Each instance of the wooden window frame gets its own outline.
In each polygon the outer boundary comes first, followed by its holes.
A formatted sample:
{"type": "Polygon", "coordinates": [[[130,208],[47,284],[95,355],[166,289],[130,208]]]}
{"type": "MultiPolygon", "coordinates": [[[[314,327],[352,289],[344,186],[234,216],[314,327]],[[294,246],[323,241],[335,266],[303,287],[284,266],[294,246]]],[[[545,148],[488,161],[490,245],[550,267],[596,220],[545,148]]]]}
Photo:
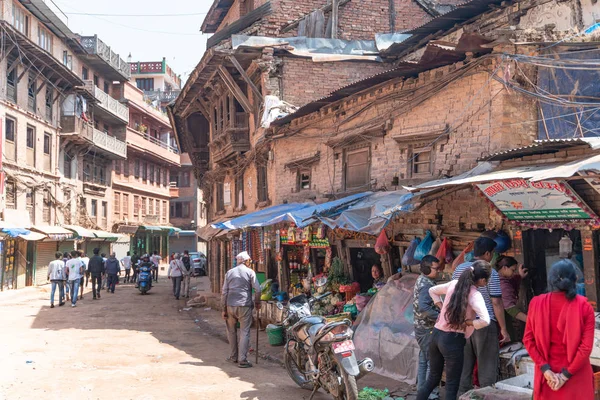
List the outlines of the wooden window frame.
{"type": "Polygon", "coordinates": [[[266,164],[257,164],[257,198],[259,203],[269,203],[268,182],[268,170],[266,164]]]}
{"type": "Polygon", "coordinates": [[[95,217],[97,217],[98,213],[98,200],[96,199],[91,199],[90,210],[90,216],[95,217]]]}
{"type": "Polygon", "coordinates": [[[6,196],[5,201],[7,210],[8,209],[16,209],[17,197],[17,185],[15,180],[11,179],[7,179],[6,182],[5,187],[6,185],[5,193],[6,191],[6,196]]]}
{"type": "Polygon", "coordinates": [[[15,143],[17,134],[16,130],[17,124],[17,120],[14,118],[8,116],[8,114],[5,118],[5,140],[15,143]],[[9,130],[8,128],[9,122],[12,123],[12,138],[9,138],[8,134],[9,130]]]}
{"type": "Polygon", "coordinates": [[[235,182],[235,206],[236,210],[243,210],[245,206],[244,192],[244,178],[242,173],[240,176],[236,177],[235,182]],[[240,193],[240,188],[241,190],[241,196],[240,193]]]}
{"type": "Polygon", "coordinates": [[[407,167],[408,167],[407,176],[411,178],[427,178],[433,176],[434,150],[434,146],[418,147],[409,146],[407,154],[408,158],[407,167]],[[420,165],[428,165],[429,167],[427,172],[417,172],[415,167],[420,165]],[[429,153],[429,159],[425,161],[417,161],[418,156],[425,153],[429,153]]]}
{"type": "Polygon", "coordinates": [[[52,146],[51,142],[52,136],[50,133],[46,132],[45,131],[44,136],[43,151],[45,155],[50,155],[51,153],[52,146]]]}
{"type": "Polygon", "coordinates": [[[215,203],[217,212],[221,212],[225,210],[224,197],[224,182],[219,182],[215,184],[215,193],[216,199],[215,203]]]}
{"type": "Polygon", "coordinates": [[[371,169],[372,165],[371,150],[370,146],[362,145],[358,147],[351,147],[343,150],[343,185],[344,191],[362,189],[366,190],[370,190],[371,180],[371,169]],[[367,162],[363,164],[367,167],[366,181],[363,185],[348,186],[348,167],[349,169],[348,161],[350,156],[357,154],[367,152],[367,162]]]}
{"type": "Polygon", "coordinates": [[[311,190],[312,188],[312,170],[308,169],[298,169],[297,172],[297,178],[296,191],[299,192],[305,190],[311,190]],[[304,174],[308,176],[308,186],[307,188],[303,187],[303,178],[304,174]]]}
{"type": "Polygon", "coordinates": [[[26,131],[26,148],[35,150],[35,139],[36,131],[34,126],[28,125],[27,124],[26,131]],[[30,131],[32,135],[31,138],[31,143],[30,140],[30,131]]]}

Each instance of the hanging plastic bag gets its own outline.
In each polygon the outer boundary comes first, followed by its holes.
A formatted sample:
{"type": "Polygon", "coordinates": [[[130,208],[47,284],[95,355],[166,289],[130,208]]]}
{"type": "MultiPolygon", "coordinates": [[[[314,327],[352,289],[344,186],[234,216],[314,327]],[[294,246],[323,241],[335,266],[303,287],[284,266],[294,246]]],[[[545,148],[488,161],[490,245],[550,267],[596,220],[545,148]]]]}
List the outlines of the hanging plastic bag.
{"type": "Polygon", "coordinates": [[[445,257],[445,261],[447,264],[451,264],[453,262],[454,258],[454,254],[452,248],[452,243],[450,239],[446,239],[447,241],[446,252],[445,257]]]}
{"type": "Polygon", "coordinates": [[[417,247],[420,243],[420,238],[416,238],[411,241],[411,242],[409,246],[404,254],[402,258],[402,265],[407,266],[415,265],[419,263],[414,257],[414,254],[417,247]]]}
{"type": "Polygon", "coordinates": [[[390,247],[389,241],[385,232],[385,230],[382,230],[376,241],[375,247],[374,247],[376,252],[381,255],[389,253],[390,247]]]}
{"type": "Polygon", "coordinates": [[[440,268],[443,270],[445,266],[446,262],[446,256],[448,243],[448,239],[444,238],[439,247],[437,251],[434,255],[439,261],[440,268]]]}
{"type": "Polygon", "coordinates": [[[429,231],[428,230],[425,237],[416,248],[414,257],[415,259],[416,260],[420,262],[429,252],[432,246],[433,242],[433,237],[431,232],[429,231]]]}
{"type": "Polygon", "coordinates": [[[509,236],[503,231],[499,230],[495,239],[493,240],[496,242],[496,246],[495,251],[500,254],[504,253],[505,252],[510,249],[511,245],[511,240],[509,236]]]}
{"type": "Polygon", "coordinates": [[[465,262],[465,256],[470,252],[473,250],[474,244],[473,242],[470,242],[467,246],[452,263],[452,268],[451,273],[455,270],[457,266],[465,262]]]}
{"type": "Polygon", "coordinates": [[[436,255],[438,251],[441,246],[442,242],[440,238],[437,238],[433,243],[431,248],[428,254],[433,256],[437,256],[436,255]]]}

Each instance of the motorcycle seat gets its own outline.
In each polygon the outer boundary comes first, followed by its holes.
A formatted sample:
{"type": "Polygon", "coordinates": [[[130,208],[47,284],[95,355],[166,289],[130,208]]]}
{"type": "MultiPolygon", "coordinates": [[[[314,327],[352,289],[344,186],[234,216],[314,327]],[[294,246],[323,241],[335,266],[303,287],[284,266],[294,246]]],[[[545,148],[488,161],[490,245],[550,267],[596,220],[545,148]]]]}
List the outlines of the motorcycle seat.
{"type": "Polygon", "coordinates": [[[321,330],[326,324],[316,324],[307,329],[309,330],[308,331],[310,338],[314,340],[317,337],[321,330]]]}

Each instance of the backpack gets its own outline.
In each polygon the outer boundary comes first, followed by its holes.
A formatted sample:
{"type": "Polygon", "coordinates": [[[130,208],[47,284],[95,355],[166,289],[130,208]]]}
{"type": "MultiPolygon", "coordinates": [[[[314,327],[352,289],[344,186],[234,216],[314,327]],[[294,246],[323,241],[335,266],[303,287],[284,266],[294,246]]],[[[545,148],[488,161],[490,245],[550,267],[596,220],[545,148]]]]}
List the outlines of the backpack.
{"type": "Polygon", "coordinates": [[[190,258],[189,256],[183,256],[182,259],[183,264],[185,268],[189,271],[191,267],[190,258]]]}

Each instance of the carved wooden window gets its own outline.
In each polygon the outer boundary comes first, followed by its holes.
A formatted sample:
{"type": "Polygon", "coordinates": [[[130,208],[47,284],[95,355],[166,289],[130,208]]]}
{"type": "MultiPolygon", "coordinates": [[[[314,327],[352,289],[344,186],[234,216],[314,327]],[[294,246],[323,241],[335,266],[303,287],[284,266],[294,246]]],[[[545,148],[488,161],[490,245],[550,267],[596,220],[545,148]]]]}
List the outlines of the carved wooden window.
{"type": "Polygon", "coordinates": [[[345,190],[354,189],[364,187],[366,190],[370,184],[370,163],[371,165],[370,151],[370,147],[364,147],[362,148],[345,150],[344,165],[344,176],[345,190]]]}

